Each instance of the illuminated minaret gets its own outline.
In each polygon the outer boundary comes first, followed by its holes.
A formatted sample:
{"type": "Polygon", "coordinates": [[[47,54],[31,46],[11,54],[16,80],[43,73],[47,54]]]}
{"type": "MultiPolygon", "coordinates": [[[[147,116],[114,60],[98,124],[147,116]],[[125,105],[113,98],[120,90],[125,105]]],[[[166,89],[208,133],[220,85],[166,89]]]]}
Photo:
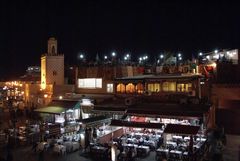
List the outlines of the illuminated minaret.
{"type": "Polygon", "coordinates": [[[41,88],[44,89],[46,88],[46,85],[63,85],[64,83],[64,55],[57,52],[57,40],[54,38],[49,38],[48,43],[48,52],[41,57],[41,88]]]}

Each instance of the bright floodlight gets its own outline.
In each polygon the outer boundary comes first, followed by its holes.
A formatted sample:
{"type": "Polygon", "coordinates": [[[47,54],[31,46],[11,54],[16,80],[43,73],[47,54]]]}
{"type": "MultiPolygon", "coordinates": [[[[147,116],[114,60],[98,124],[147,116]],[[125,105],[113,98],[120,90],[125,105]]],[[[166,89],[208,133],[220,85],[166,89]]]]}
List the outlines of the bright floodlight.
{"type": "Polygon", "coordinates": [[[182,57],[179,57],[179,60],[182,60],[182,57]]]}
{"type": "Polygon", "coordinates": [[[128,54],[125,56],[128,58],[131,56],[128,54]]]}
{"type": "Polygon", "coordinates": [[[105,54],[104,59],[108,59],[108,58],[105,54]]]}
{"type": "Polygon", "coordinates": [[[125,56],[124,59],[125,60],[129,59],[125,56]]]}
{"type": "Polygon", "coordinates": [[[139,61],[142,61],[142,57],[141,58],[140,56],[139,61]]]}
{"type": "Polygon", "coordinates": [[[146,59],[148,59],[148,56],[145,56],[146,59]]]}
{"type": "Polygon", "coordinates": [[[162,55],[161,53],[160,58],[163,59],[164,57],[163,53],[162,55]]]}
{"type": "Polygon", "coordinates": [[[179,52],[178,57],[181,57],[181,53],[180,54],[179,52]]]}
{"type": "Polygon", "coordinates": [[[84,57],[83,53],[82,55],[81,53],[79,57],[81,58],[79,59],[81,59],[85,58],[84,57]]]}
{"type": "Polygon", "coordinates": [[[215,50],[214,53],[218,53],[218,50],[215,50]]]}
{"type": "Polygon", "coordinates": [[[116,54],[115,52],[112,52],[112,55],[113,57],[117,55],[116,54]]]}
{"type": "Polygon", "coordinates": [[[203,55],[201,51],[199,54],[199,56],[202,56],[203,55]]]}

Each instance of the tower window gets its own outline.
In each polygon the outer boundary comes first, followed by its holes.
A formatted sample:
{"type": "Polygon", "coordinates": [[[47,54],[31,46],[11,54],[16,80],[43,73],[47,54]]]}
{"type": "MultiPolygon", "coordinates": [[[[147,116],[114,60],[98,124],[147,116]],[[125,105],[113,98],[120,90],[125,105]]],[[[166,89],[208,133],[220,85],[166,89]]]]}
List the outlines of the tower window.
{"type": "Polygon", "coordinates": [[[53,76],[56,76],[57,75],[57,71],[53,71],[53,76]]]}
{"type": "Polygon", "coordinates": [[[55,46],[52,46],[52,54],[55,54],[55,46]]]}

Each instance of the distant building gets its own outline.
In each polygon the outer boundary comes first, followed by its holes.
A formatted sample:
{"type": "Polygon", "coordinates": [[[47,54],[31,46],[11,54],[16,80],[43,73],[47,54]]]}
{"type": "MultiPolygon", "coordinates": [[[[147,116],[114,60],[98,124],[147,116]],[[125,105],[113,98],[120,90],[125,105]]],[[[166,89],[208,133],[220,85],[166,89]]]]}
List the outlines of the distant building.
{"type": "Polygon", "coordinates": [[[39,83],[41,79],[41,70],[39,69],[42,69],[38,66],[29,66],[26,71],[26,73],[22,76],[20,77],[20,81],[31,83],[39,83]]]}
{"type": "Polygon", "coordinates": [[[206,71],[203,73],[206,73],[207,77],[210,76],[212,77],[213,84],[214,83],[240,83],[240,75],[239,77],[240,68],[239,51],[238,49],[234,49],[232,50],[223,50],[219,51],[215,50],[214,52],[205,53],[200,57],[200,61],[201,63],[204,67],[203,71],[206,71]]]}
{"type": "Polygon", "coordinates": [[[64,83],[64,55],[57,52],[57,40],[54,38],[50,38],[48,41],[48,53],[44,54],[43,55],[41,58],[41,88],[44,89],[46,88],[46,85],[51,85],[49,84],[56,85],[63,85],[64,83]]]}

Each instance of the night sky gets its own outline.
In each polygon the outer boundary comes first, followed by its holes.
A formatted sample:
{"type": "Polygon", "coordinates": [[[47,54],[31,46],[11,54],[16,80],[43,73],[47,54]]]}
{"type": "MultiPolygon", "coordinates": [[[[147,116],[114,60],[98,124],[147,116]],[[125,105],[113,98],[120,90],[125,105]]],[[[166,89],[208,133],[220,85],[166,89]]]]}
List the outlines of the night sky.
{"type": "Polygon", "coordinates": [[[0,0],[0,78],[7,78],[15,76],[23,75],[27,67],[33,65],[40,65],[40,56],[47,51],[47,39],[52,36],[58,38],[59,51],[65,54],[65,64],[74,64],[78,63],[77,56],[79,52],[83,52],[87,54],[88,59],[94,59],[97,52],[101,56],[109,54],[113,51],[122,57],[125,52],[131,52],[134,58],[147,53],[147,54],[153,57],[164,51],[181,52],[186,58],[201,51],[206,52],[216,49],[230,48],[240,48],[240,18],[239,5],[236,3],[200,3],[168,2],[146,1],[142,2],[132,1],[102,1],[102,2],[90,0],[81,1],[39,0],[19,0],[16,2],[10,2],[7,0],[0,0]]]}

